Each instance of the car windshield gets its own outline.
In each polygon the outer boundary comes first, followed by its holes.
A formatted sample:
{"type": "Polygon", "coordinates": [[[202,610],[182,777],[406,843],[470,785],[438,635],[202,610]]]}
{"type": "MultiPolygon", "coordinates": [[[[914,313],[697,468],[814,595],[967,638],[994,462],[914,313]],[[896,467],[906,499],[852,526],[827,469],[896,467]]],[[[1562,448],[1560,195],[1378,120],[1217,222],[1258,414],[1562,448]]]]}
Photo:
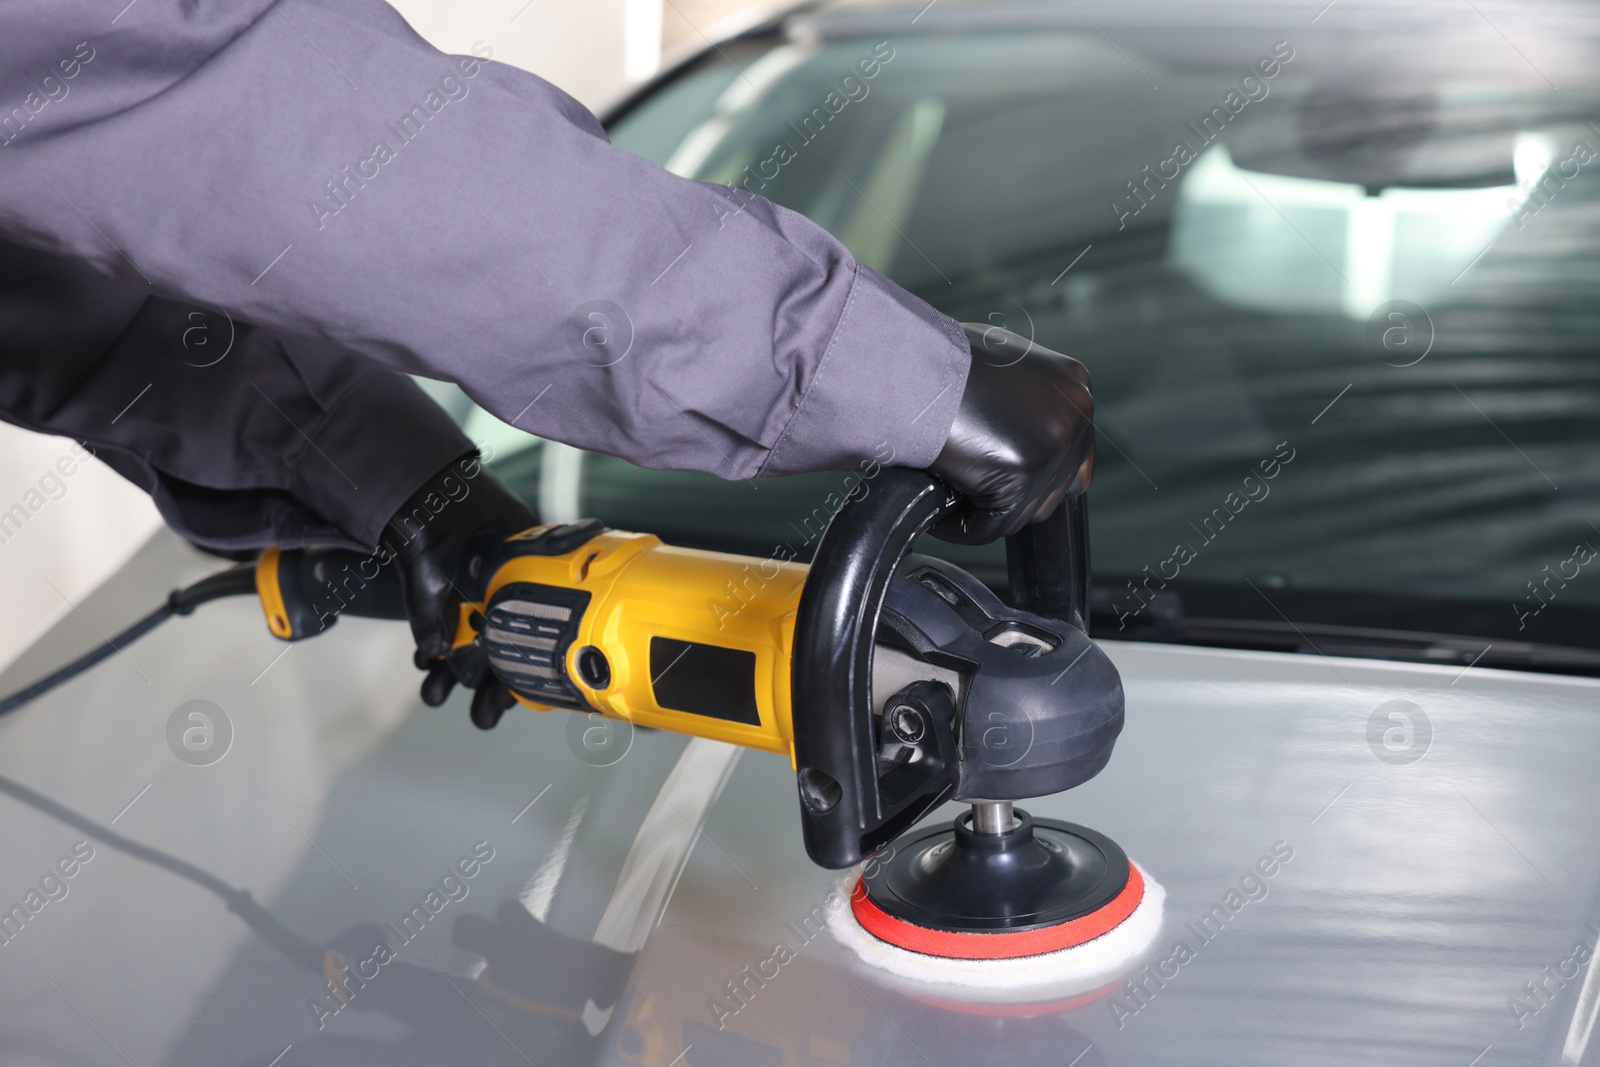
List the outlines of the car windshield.
{"type": "MultiPolygon", "coordinates": [[[[1493,32],[1426,38],[1418,32],[1114,26],[1071,21],[938,33],[937,9],[922,33],[880,33],[868,22],[803,22],[708,53],[625,110],[610,126],[614,142],[688,177],[746,187],[817,220],[867,263],[959,320],[999,325],[1083,361],[1094,375],[1099,453],[1090,506],[1098,636],[1143,636],[1175,614],[1286,625],[1337,624],[1600,648],[1600,359],[1600,158],[1593,41],[1568,34],[1561,72],[1535,69],[1493,32]]],[[[588,456],[571,481],[576,510],[674,541],[764,554],[786,545],[804,555],[845,481],[837,474],[732,485],[588,456]]],[[[1003,584],[1003,550],[928,544],[924,547],[1003,584]]],[[[527,453],[504,469],[531,478],[539,462],[527,453]]]]}

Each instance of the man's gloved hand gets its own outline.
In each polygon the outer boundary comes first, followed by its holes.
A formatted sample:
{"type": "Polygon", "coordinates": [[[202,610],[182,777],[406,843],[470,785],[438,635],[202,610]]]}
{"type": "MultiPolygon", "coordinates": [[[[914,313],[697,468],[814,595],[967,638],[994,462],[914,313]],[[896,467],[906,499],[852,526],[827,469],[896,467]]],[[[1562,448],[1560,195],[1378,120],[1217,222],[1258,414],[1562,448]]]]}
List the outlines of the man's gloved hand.
{"type": "MultiPolygon", "coordinates": [[[[382,545],[395,555],[407,612],[416,644],[415,664],[428,673],[421,686],[421,699],[430,706],[442,705],[457,680],[445,660],[458,626],[460,605],[467,600],[470,576],[464,573],[473,545],[492,538],[508,536],[538,523],[532,510],[473,454],[451,463],[431,478],[402,505],[383,532],[382,545]]],[[[472,721],[482,729],[491,728],[514,700],[490,673],[477,688],[472,705],[472,721]]]]}
{"type": "Polygon", "coordinates": [[[1002,328],[963,323],[971,347],[972,363],[962,400],[944,447],[929,469],[966,498],[959,508],[933,528],[934,535],[955,543],[982,544],[1019,532],[1025,525],[1048,516],[1066,495],[1084,491],[1092,478],[1094,459],[1093,404],[1088,373],[1081,363],[1002,328]]]}

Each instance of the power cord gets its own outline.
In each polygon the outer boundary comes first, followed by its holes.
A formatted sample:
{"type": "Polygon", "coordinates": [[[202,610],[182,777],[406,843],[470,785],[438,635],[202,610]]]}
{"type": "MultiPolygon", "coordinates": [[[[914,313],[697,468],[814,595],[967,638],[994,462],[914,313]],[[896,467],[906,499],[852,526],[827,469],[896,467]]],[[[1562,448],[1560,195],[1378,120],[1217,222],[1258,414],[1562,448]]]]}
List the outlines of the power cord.
{"type": "Polygon", "coordinates": [[[213,600],[256,593],[255,564],[242,564],[210,575],[190,585],[173,591],[163,605],[73,661],[22,689],[0,700],[0,717],[24,706],[94,666],[151,631],[171,617],[188,615],[198,606],[213,600]]]}

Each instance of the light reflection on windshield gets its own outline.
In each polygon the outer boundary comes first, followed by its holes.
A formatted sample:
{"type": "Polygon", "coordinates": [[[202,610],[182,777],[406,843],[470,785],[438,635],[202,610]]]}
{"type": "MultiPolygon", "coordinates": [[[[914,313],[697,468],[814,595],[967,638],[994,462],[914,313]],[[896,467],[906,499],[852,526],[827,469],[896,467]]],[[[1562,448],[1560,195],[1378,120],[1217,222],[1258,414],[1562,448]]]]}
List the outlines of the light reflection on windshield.
{"type": "Polygon", "coordinates": [[[1511,160],[1517,182],[1509,185],[1443,189],[1388,187],[1371,196],[1361,184],[1247,171],[1235,165],[1225,144],[1215,144],[1200,155],[1180,189],[1170,244],[1172,261],[1208,294],[1236,305],[1272,313],[1339,314],[1362,321],[1390,299],[1432,302],[1527,209],[1535,183],[1555,160],[1555,138],[1539,133],[1519,133],[1511,160]],[[1322,259],[1285,270],[1284,257],[1309,254],[1322,259]],[[1307,232],[1329,235],[1328,248],[1306,238],[1307,232]]]}

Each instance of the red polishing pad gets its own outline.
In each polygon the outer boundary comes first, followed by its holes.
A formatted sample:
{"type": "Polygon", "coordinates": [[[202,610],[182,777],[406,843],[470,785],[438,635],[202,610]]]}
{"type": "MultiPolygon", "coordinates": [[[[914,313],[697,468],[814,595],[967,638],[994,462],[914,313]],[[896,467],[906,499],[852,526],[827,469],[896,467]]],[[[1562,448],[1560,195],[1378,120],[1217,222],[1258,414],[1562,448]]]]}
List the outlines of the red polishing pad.
{"type": "Polygon", "coordinates": [[[1038,819],[1016,808],[1009,830],[977,830],[969,813],[946,825],[912,832],[878,853],[864,871],[851,893],[851,912],[862,929],[883,943],[927,956],[955,960],[1011,960],[1060,952],[1100,938],[1130,918],[1145,897],[1146,887],[1141,873],[1113,841],[1090,828],[1050,819],[1038,819]]]}
{"type": "Polygon", "coordinates": [[[860,925],[878,939],[901,948],[931,956],[958,959],[1008,959],[1040,955],[1084,944],[1109,932],[1130,916],[1144,897],[1144,882],[1137,868],[1129,863],[1126,885],[1110,901],[1093,912],[1054,925],[1023,930],[984,932],[962,932],[924,928],[885,913],[870,898],[859,880],[851,897],[852,911],[860,925]]]}

